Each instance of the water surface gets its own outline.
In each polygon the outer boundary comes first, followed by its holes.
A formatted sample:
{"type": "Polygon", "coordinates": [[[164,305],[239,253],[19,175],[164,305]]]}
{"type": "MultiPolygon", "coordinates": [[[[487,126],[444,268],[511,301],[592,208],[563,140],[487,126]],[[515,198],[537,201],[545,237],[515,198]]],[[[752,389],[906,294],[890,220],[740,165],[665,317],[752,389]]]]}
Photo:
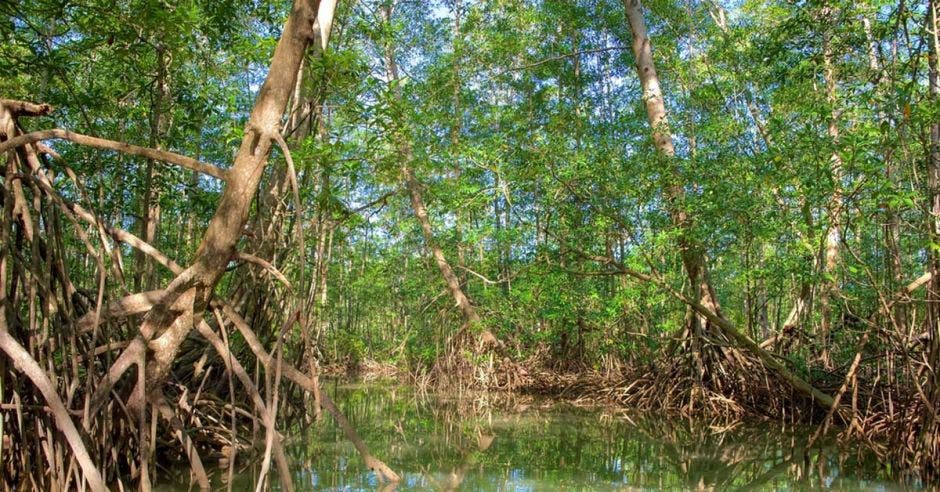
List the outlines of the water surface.
{"type": "MultiPolygon", "coordinates": [[[[387,384],[353,384],[333,382],[324,386],[373,451],[404,478],[396,490],[658,490],[662,489],[763,490],[803,490],[825,488],[840,490],[896,490],[908,488],[888,478],[886,471],[866,456],[830,447],[808,451],[803,450],[808,430],[784,431],[774,424],[742,425],[729,430],[674,419],[617,415],[608,410],[589,410],[530,398],[496,401],[489,397],[446,394],[421,397],[410,388],[387,384]]],[[[381,487],[374,474],[364,469],[358,454],[327,415],[323,421],[292,437],[287,445],[289,458],[295,465],[295,482],[301,490],[374,490],[381,487]]],[[[232,489],[250,488],[258,466],[247,466],[236,478],[232,489]]]]}

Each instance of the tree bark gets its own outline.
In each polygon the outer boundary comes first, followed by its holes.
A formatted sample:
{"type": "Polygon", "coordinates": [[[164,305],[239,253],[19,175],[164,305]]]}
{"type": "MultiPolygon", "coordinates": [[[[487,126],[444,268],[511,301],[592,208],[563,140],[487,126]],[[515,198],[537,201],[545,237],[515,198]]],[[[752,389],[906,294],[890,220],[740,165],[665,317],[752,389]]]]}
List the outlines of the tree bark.
{"type": "MultiPolygon", "coordinates": [[[[653,61],[651,44],[639,0],[622,0],[632,34],[632,48],[637,64],[637,72],[641,83],[642,95],[651,129],[654,146],[669,168],[667,174],[670,178],[665,193],[670,215],[679,232],[680,255],[694,298],[702,305],[720,315],[720,305],[708,278],[706,258],[703,246],[691,235],[692,222],[683,205],[685,193],[681,179],[671,132],[667,119],[667,115],[661,86],[653,61]]],[[[693,316],[692,334],[698,334],[707,329],[708,319],[697,313],[693,316]]]]}
{"type": "MultiPolygon", "coordinates": [[[[830,106],[830,115],[827,132],[834,149],[830,158],[830,173],[833,184],[833,189],[828,209],[830,220],[827,233],[822,266],[823,282],[819,297],[821,318],[819,336],[821,345],[820,358],[825,368],[832,367],[829,352],[829,338],[831,330],[831,302],[840,287],[835,275],[841,254],[841,228],[843,209],[843,193],[842,189],[843,173],[843,161],[838,148],[840,139],[837,85],[837,80],[833,59],[831,34],[828,27],[823,31],[823,59],[827,101],[830,106]]],[[[834,10],[828,6],[823,9],[821,17],[823,22],[834,22],[834,10]]]]}

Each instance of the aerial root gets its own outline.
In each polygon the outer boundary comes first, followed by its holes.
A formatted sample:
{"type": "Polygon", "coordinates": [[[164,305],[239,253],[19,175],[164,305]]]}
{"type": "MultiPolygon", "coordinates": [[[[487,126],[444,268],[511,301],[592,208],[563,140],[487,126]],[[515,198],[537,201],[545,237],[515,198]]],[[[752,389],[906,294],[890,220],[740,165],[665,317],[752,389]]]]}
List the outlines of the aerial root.
{"type": "MultiPolygon", "coordinates": [[[[12,439],[0,457],[0,488],[19,483],[39,489],[73,489],[107,490],[108,483],[127,489],[127,479],[146,485],[154,456],[163,464],[188,462],[192,480],[201,489],[208,489],[212,473],[206,465],[214,460],[232,470],[237,461],[267,451],[245,438],[259,422],[274,423],[271,401],[262,399],[256,380],[241,366],[245,353],[232,353],[227,337],[217,337],[202,316],[188,308],[200,331],[216,350],[218,357],[209,359],[204,341],[187,336],[184,349],[171,361],[174,369],[160,389],[141,383],[145,368],[141,362],[148,343],[138,317],[152,312],[163,299],[190,290],[185,270],[171,258],[131,233],[108,225],[90,207],[81,179],[64,163],[58,163],[78,191],[68,199],[61,194],[42,158],[43,153],[61,159],[38,141],[45,138],[65,138],[75,142],[168,161],[225,180],[224,171],[178,155],[56,130],[21,135],[14,117],[49,113],[49,106],[0,99],[0,116],[6,119],[0,147],[8,162],[0,182],[0,306],[22,306],[30,294],[42,313],[0,308],[0,337],[0,366],[14,360],[15,364],[5,370],[0,392],[3,396],[3,435],[44,435],[41,452],[30,440],[12,439]],[[123,292],[124,297],[108,299],[105,281],[108,276],[124,286],[118,243],[124,243],[153,259],[178,277],[167,289],[136,293],[123,292]],[[68,272],[69,256],[62,243],[65,232],[76,234],[98,277],[97,291],[82,290],[73,284],[68,272]],[[246,390],[235,396],[232,373],[246,390]],[[229,394],[229,402],[216,396],[229,394]],[[121,376],[137,370],[137,376],[121,376]]],[[[283,487],[288,487],[291,479],[281,436],[268,425],[268,451],[276,463],[283,487]]],[[[238,252],[235,258],[253,265],[291,290],[290,281],[272,263],[253,255],[238,252]]],[[[384,481],[398,477],[367,451],[363,455],[384,481]]],[[[309,392],[316,384],[292,367],[291,380],[309,392]]],[[[276,368],[256,338],[266,372],[276,368]]],[[[243,321],[232,308],[224,316],[243,321]]],[[[215,327],[225,330],[222,316],[215,327]]],[[[347,423],[345,432],[356,434],[347,423]]],[[[277,426],[285,425],[278,415],[277,426]]],[[[360,439],[356,447],[366,448],[360,439]]]]}

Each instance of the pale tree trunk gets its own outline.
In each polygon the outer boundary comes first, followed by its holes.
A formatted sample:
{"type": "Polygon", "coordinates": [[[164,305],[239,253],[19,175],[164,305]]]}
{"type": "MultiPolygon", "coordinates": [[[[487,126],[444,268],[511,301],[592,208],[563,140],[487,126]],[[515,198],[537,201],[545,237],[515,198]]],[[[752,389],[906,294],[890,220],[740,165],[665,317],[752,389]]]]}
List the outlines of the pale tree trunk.
{"type": "MultiPolygon", "coordinates": [[[[689,236],[690,219],[681,206],[684,193],[678,172],[672,137],[667,124],[665,106],[657,74],[653,63],[651,46],[639,0],[623,0],[633,38],[632,46],[637,63],[637,72],[640,80],[655,147],[671,167],[669,171],[672,179],[666,190],[669,212],[680,231],[679,245],[682,261],[687,273],[693,296],[685,296],[673,290],[674,294],[693,309],[691,332],[693,347],[699,342],[698,334],[706,330],[720,332],[757,357],[794,389],[806,395],[825,408],[832,408],[835,404],[833,398],[819,390],[791,371],[747,336],[740,333],[722,313],[707,273],[705,254],[701,245],[689,236]]],[[[693,350],[693,355],[696,359],[700,378],[703,374],[702,357],[693,350]]],[[[651,277],[633,272],[637,278],[651,277]]]]}
{"type": "MultiPolygon", "coordinates": [[[[831,331],[831,300],[838,292],[837,269],[841,254],[841,231],[843,210],[844,204],[842,187],[843,175],[843,161],[838,149],[840,140],[837,83],[835,68],[833,62],[832,43],[830,31],[827,27],[823,33],[823,59],[827,101],[830,106],[830,115],[827,132],[835,149],[830,156],[830,173],[833,184],[833,189],[828,210],[830,220],[827,233],[822,266],[823,282],[819,297],[821,322],[818,335],[821,346],[820,359],[826,368],[832,367],[829,352],[829,338],[831,331]]],[[[833,22],[835,17],[832,8],[825,7],[821,16],[823,22],[833,22]]]]}
{"type": "Polygon", "coordinates": [[[192,330],[194,322],[199,322],[212,296],[216,284],[236,251],[236,245],[241,236],[273,142],[280,129],[280,122],[292,90],[301,60],[308,45],[313,39],[313,27],[318,1],[296,0],[273,56],[268,75],[258,95],[245,130],[245,135],[232,167],[226,174],[226,185],[217,209],[189,266],[166,287],[159,300],[144,318],[139,334],[118,357],[96,393],[98,397],[105,396],[118,378],[133,364],[144,365],[146,369],[146,388],[138,384],[129,403],[135,408],[143,406],[145,397],[159,398],[162,386],[182,343],[192,330]]]}
{"type": "MultiPolygon", "coordinates": [[[[264,216],[259,216],[257,221],[253,226],[253,235],[260,239],[260,255],[265,258],[271,257],[282,245],[286,202],[281,198],[290,192],[291,176],[285,167],[272,172],[271,177],[264,186],[262,197],[264,216]]],[[[319,126],[322,116],[320,107],[325,97],[323,90],[317,99],[310,93],[309,86],[311,72],[302,59],[292,92],[288,122],[281,132],[287,143],[292,146],[302,142],[309,136],[314,120],[319,126]]],[[[311,46],[311,58],[318,58],[327,47],[337,0],[320,1],[316,21],[313,27],[314,41],[311,46]]],[[[302,217],[294,226],[303,228],[302,217]]],[[[312,172],[308,172],[303,174],[306,178],[312,172]]]]}
{"type": "MultiPolygon", "coordinates": [[[[308,253],[305,248],[306,222],[299,196],[294,197],[293,203],[296,208],[291,215],[285,197],[305,186],[309,180],[317,171],[310,166],[301,173],[301,169],[288,166],[286,160],[279,166],[273,166],[262,184],[256,213],[249,227],[248,235],[252,238],[253,254],[269,261],[277,268],[282,268],[292,257],[284,251],[295,251],[299,253],[292,259],[300,272],[297,290],[302,293],[308,284],[315,285],[303,272],[306,267],[308,253]],[[297,234],[287,235],[292,228],[297,234]]],[[[313,120],[319,123],[319,110],[326,91],[320,90],[318,96],[313,94],[311,79],[312,73],[305,60],[301,60],[291,92],[287,121],[280,133],[287,148],[299,147],[310,135],[313,120]]],[[[251,313],[245,313],[253,326],[278,326],[285,312],[283,300],[276,292],[277,288],[271,284],[269,276],[252,276],[248,282],[241,282],[236,287],[233,296],[244,296],[246,305],[251,306],[251,313]]],[[[308,56],[312,59],[321,56],[327,45],[337,0],[323,0],[319,4],[308,56]]],[[[308,301],[298,320],[303,348],[297,355],[302,367],[308,365],[311,378],[317,382],[317,366],[309,327],[316,314],[308,301]]],[[[320,416],[319,389],[315,386],[313,406],[315,416],[320,416]]],[[[296,300],[302,304],[307,300],[304,296],[296,300]]]]}
{"type": "MultiPolygon", "coordinates": [[[[685,192],[679,176],[679,172],[672,135],[667,121],[665,104],[658,76],[653,61],[651,45],[639,0],[623,0],[632,35],[632,47],[637,65],[637,72],[641,83],[642,93],[655,147],[669,167],[668,174],[671,178],[665,192],[670,216],[679,230],[680,255],[691,287],[694,299],[711,311],[720,315],[720,305],[708,278],[706,260],[703,247],[695,238],[691,237],[691,220],[684,208],[685,192]]],[[[697,335],[707,328],[708,320],[696,312],[693,317],[691,329],[697,335]]]]}
{"type": "Polygon", "coordinates": [[[319,48],[319,52],[326,51],[331,34],[335,16],[335,12],[338,0],[321,0],[317,12],[317,19],[314,28],[317,44],[319,48]]]}
{"type": "MultiPolygon", "coordinates": [[[[397,136],[399,150],[402,159],[401,174],[410,197],[414,214],[421,226],[426,245],[433,257],[457,306],[461,311],[465,320],[470,327],[479,327],[481,319],[475,308],[462,289],[458,278],[451,267],[434,235],[427,209],[422,196],[422,185],[411,168],[414,161],[413,149],[409,137],[400,132],[397,136]]],[[[390,41],[385,48],[385,59],[389,82],[397,101],[404,102],[400,86],[400,79],[393,46],[390,41]]],[[[498,343],[496,337],[487,330],[483,330],[477,338],[477,348],[481,349],[498,343]]],[[[382,14],[386,23],[391,22],[392,6],[382,7],[382,14]]]]}
{"type": "MultiPolygon", "coordinates": [[[[264,186],[262,201],[264,213],[253,226],[252,234],[260,240],[262,257],[269,258],[281,246],[280,242],[284,239],[282,232],[285,216],[285,201],[281,198],[290,191],[290,179],[289,172],[285,167],[272,172],[271,177],[264,186]]],[[[319,107],[324,96],[322,93],[319,100],[315,100],[308,89],[311,73],[303,59],[300,64],[290,98],[290,108],[288,122],[282,130],[282,134],[288,144],[302,143],[310,134],[311,124],[306,122],[319,119],[319,107]]],[[[316,58],[321,56],[327,45],[337,0],[326,0],[319,3],[317,19],[313,26],[314,40],[311,45],[311,57],[316,58]]],[[[298,222],[295,226],[302,227],[302,222],[298,222]]]]}

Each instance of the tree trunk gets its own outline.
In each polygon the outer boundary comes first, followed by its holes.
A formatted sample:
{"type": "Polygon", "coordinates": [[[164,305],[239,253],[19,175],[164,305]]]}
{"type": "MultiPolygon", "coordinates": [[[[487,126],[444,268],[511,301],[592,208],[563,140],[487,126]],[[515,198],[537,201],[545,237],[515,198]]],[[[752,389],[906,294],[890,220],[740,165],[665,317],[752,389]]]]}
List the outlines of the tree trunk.
{"type": "MultiPolygon", "coordinates": [[[[465,320],[471,328],[480,325],[481,318],[461,287],[459,280],[446,258],[434,235],[433,230],[422,194],[422,185],[415,175],[411,167],[414,161],[413,149],[409,137],[401,132],[397,135],[399,150],[402,158],[401,171],[405,186],[409,193],[414,213],[421,226],[426,245],[430,251],[451,293],[465,320]]],[[[398,69],[392,44],[388,43],[385,48],[385,58],[389,81],[396,101],[403,102],[398,69]]],[[[497,343],[495,336],[487,330],[483,330],[478,337],[478,350],[497,343]]],[[[382,14],[386,23],[390,23],[392,12],[392,6],[382,7],[382,14]]]]}
{"type": "MultiPolygon", "coordinates": [[[[157,71],[154,89],[151,119],[150,147],[163,151],[165,138],[169,124],[168,114],[170,93],[166,51],[164,47],[158,44],[156,51],[157,71]]],[[[156,239],[158,234],[161,212],[161,178],[158,167],[153,159],[148,159],[145,171],[145,182],[140,214],[141,222],[140,232],[144,241],[157,247],[156,239]]],[[[153,290],[156,281],[153,261],[149,256],[137,251],[134,290],[153,290]]]]}
{"type": "MultiPolygon", "coordinates": [[[[839,114],[837,107],[838,99],[836,74],[832,59],[833,55],[831,35],[827,27],[823,33],[823,59],[827,101],[830,106],[830,116],[828,124],[828,134],[834,147],[830,160],[830,172],[833,183],[833,190],[830,198],[829,211],[830,220],[826,240],[822,265],[823,282],[820,293],[820,311],[821,321],[818,340],[821,344],[820,358],[825,368],[832,367],[829,352],[829,338],[831,330],[831,300],[839,290],[836,269],[840,260],[841,250],[841,235],[840,228],[842,224],[843,202],[842,182],[843,178],[843,161],[838,149],[840,138],[840,132],[838,124],[839,114]]],[[[823,21],[833,22],[834,12],[830,7],[825,7],[821,16],[823,21]]]]}
{"type": "MultiPolygon", "coordinates": [[[[639,0],[623,0],[625,10],[632,34],[632,47],[637,65],[637,71],[641,84],[643,101],[644,101],[655,147],[669,167],[668,174],[670,178],[665,193],[670,216],[679,230],[679,240],[680,254],[694,298],[701,304],[716,313],[720,315],[720,305],[708,278],[705,254],[703,247],[691,234],[692,221],[684,209],[684,189],[680,179],[678,166],[671,132],[667,120],[663,94],[653,61],[651,45],[639,0]]],[[[694,334],[699,334],[707,328],[708,320],[696,312],[693,318],[691,329],[694,334]]]]}
{"type": "MultiPolygon", "coordinates": [[[[930,262],[929,268],[933,275],[928,289],[927,300],[927,327],[929,336],[928,359],[929,365],[932,369],[928,371],[927,396],[929,400],[925,406],[920,446],[925,456],[934,457],[940,456],[940,387],[940,252],[935,245],[940,244],[940,121],[935,120],[930,124],[929,146],[927,150],[928,184],[929,189],[930,211],[928,219],[930,262]]],[[[940,74],[938,74],[938,58],[940,58],[940,46],[937,17],[940,9],[936,0],[931,0],[928,4],[927,26],[925,30],[930,39],[928,52],[929,98],[934,108],[940,101],[940,74]]],[[[933,473],[940,472],[935,467],[933,473]]]]}
{"type": "MultiPolygon", "coordinates": [[[[280,198],[290,191],[291,183],[298,177],[292,175],[291,169],[286,167],[277,169],[268,183],[264,194],[266,217],[259,217],[255,234],[261,238],[261,254],[263,258],[278,258],[278,252],[290,247],[285,241],[289,242],[296,237],[294,248],[301,250],[298,259],[302,264],[307,258],[303,237],[306,222],[301,210],[295,211],[296,216],[286,216],[286,202],[280,198]],[[284,232],[295,226],[300,236],[288,237],[284,232]]],[[[313,72],[302,61],[294,85],[288,123],[282,133],[290,147],[299,147],[309,137],[315,124],[318,130],[317,136],[327,144],[326,130],[323,114],[323,104],[327,93],[321,85],[316,93],[311,89],[313,72]]],[[[297,288],[300,293],[309,288],[310,296],[298,299],[304,305],[301,309],[300,325],[302,349],[298,356],[304,360],[312,379],[318,383],[318,366],[316,358],[316,342],[318,338],[311,333],[311,328],[316,324],[323,306],[315,305],[312,299],[313,292],[321,282],[325,283],[325,274],[321,268],[322,263],[321,252],[318,247],[314,274],[311,279],[302,274],[297,288]]],[[[322,0],[318,7],[310,58],[321,57],[327,46],[336,6],[336,0],[322,0]]],[[[258,299],[265,317],[276,316],[279,309],[268,300],[277,298],[271,295],[272,286],[266,281],[262,280],[259,285],[246,286],[258,299]]],[[[303,172],[304,183],[321,171],[311,166],[303,172]]],[[[319,390],[313,392],[315,417],[320,415],[319,390]]],[[[325,232],[321,220],[316,223],[321,246],[325,232]]],[[[322,169],[324,187],[329,188],[328,169],[322,169]]],[[[324,215],[320,210],[317,215],[322,219],[324,215]]],[[[301,273],[306,268],[301,266],[301,273]]]]}

